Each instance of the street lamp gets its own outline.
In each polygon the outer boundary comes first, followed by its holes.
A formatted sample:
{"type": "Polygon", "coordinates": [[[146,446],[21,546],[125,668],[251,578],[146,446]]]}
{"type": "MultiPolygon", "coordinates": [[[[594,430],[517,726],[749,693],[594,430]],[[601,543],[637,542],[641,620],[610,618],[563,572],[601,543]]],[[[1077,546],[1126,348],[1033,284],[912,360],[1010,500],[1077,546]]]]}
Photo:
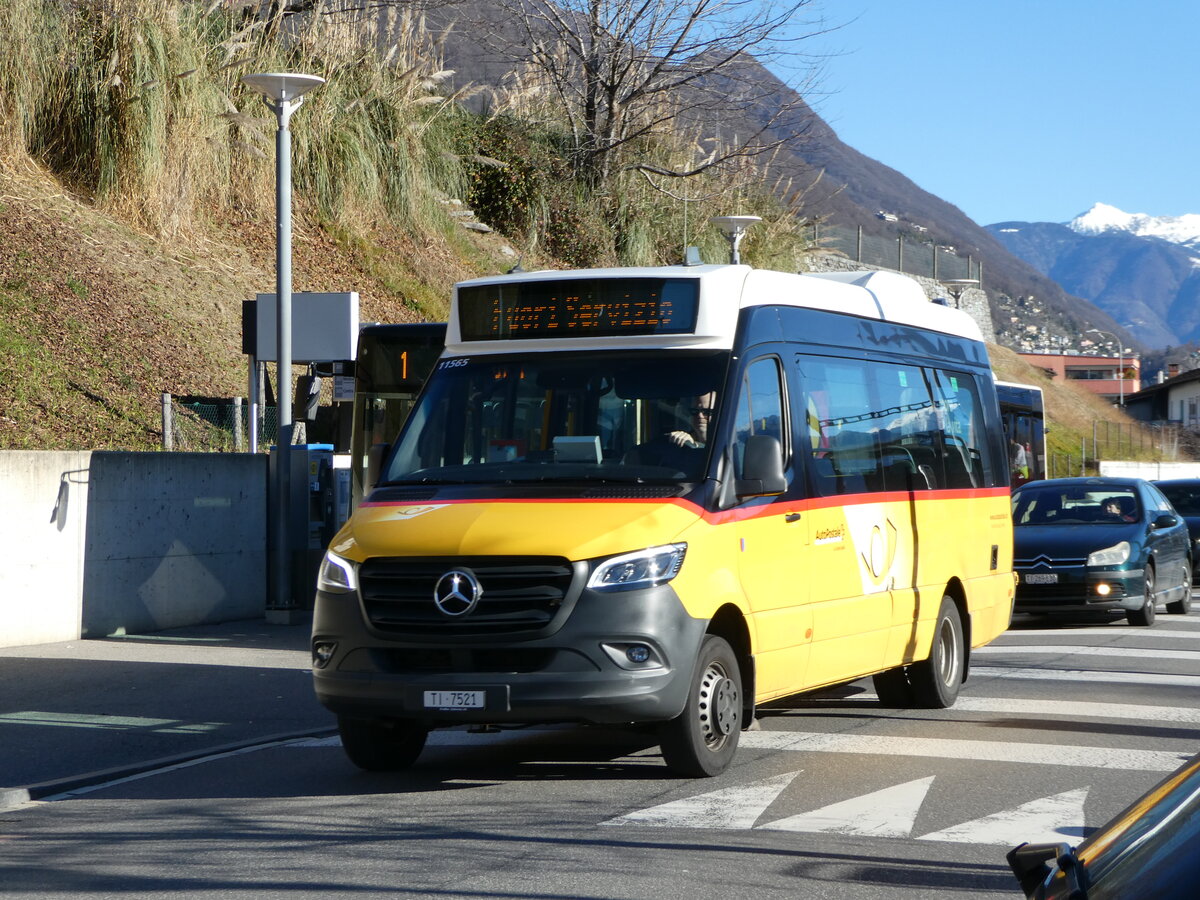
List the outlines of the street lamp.
{"type": "Polygon", "coordinates": [[[324,83],[320,76],[292,73],[259,73],[242,76],[243,83],[263,95],[264,103],[275,113],[277,120],[276,151],[277,155],[276,174],[277,242],[276,255],[276,365],[278,434],[275,480],[276,500],[276,520],[275,597],[277,609],[292,608],[289,534],[289,504],[291,485],[290,450],[293,434],[291,402],[292,335],[291,318],[292,292],[291,261],[291,152],[289,122],[291,116],[302,104],[304,94],[324,83]]]}
{"type": "Polygon", "coordinates": [[[954,299],[956,308],[961,308],[961,297],[967,289],[979,286],[981,280],[972,278],[960,278],[958,279],[945,279],[941,280],[941,284],[947,289],[954,299]]]}
{"type": "Polygon", "coordinates": [[[710,221],[718,227],[730,245],[730,264],[735,265],[740,264],[740,243],[750,226],[761,221],[761,217],[749,215],[711,217],[710,221]]]}
{"type": "Polygon", "coordinates": [[[1094,328],[1089,328],[1084,333],[1095,333],[1107,336],[1117,342],[1118,350],[1118,372],[1119,406],[1124,407],[1124,393],[1123,389],[1124,379],[1124,357],[1123,342],[1118,339],[1114,334],[1094,328]]]}

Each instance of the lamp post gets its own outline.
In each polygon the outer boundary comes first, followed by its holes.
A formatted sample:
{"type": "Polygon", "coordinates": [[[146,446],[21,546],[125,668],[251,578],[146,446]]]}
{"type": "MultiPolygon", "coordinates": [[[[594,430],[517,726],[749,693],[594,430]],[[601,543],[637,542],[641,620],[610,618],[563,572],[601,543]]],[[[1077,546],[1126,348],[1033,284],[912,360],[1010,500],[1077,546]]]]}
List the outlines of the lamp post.
{"type": "Polygon", "coordinates": [[[244,76],[242,80],[246,85],[263,95],[264,102],[277,117],[276,154],[276,201],[277,223],[276,272],[276,365],[278,434],[275,478],[276,508],[275,606],[279,609],[291,609],[291,557],[288,531],[291,482],[290,448],[293,435],[291,399],[292,334],[291,319],[292,289],[291,264],[291,152],[289,122],[291,115],[302,103],[304,94],[325,82],[320,76],[292,73],[259,73],[244,76]]]}
{"type": "Polygon", "coordinates": [[[740,243],[746,232],[751,225],[761,221],[761,217],[749,215],[735,216],[711,217],[710,221],[718,227],[730,245],[730,264],[735,265],[740,264],[740,243]]]}
{"type": "Polygon", "coordinates": [[[967,289],[979,286],[981,280],[970,278],[960,278],[958,279],[945,279],[941,280],[941,284],[946,288],[955,300],[955,308],[961,308],[961,297],[967,289]]]}
{"type": "Polygon", "coordinates": [[[1119,393],[1119,406],[1124,407],[1124,393],[1123,389],[1124,379],[1124,357],[1123,342],[1118,339],[1116,335],[1096,328],[1086,329],[1085,333],[1095,333],[1107,336],[1117,342],[1118,348],[1118,373],[1117,373],[1119,393]]]}

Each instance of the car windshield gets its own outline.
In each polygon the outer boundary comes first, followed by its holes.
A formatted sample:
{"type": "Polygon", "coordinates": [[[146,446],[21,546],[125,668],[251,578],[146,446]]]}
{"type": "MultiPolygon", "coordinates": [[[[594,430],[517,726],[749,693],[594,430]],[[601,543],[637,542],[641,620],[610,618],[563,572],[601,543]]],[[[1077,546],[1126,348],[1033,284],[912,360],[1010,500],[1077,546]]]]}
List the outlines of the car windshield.
{"type": "Polygon", "coordinates": [[[1167,498],[1178,513],[1185,516],[1200,516],[1200,480],[1194,484],[1177,484],[1157,483],[1156,485],[1167,498]]]}
{"type": "Polygon", "coordinates": [[[1099,524],[1108,525],[1138,521],[1142,515],[1136,493],[1132,487],[1119,485],[1057,486],[1047,483],[1040,483],[1035,486],[1024,487],[1013,494],[1013,521],[1015,526],[1057,524],[1099,524]]]}
{"type": "Polygon", "coordinates": [[[441,359],[407,423],[383,479],[387,483],[682,482],[703,479],[709,456],[708,423],[716,421],[719,389],[729,360],[728,351],[536,353],[519,356],[474,356],[441,359]]]}

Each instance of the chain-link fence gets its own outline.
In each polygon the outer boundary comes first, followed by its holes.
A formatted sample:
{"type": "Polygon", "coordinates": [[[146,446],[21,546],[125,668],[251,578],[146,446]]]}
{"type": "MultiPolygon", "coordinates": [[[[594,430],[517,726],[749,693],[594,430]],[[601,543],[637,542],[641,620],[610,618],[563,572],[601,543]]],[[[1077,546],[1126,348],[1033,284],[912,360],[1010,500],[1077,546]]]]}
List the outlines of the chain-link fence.
{"type": "Polygon", "coordinates": [[[1099,462],[1118,460],[1175,461],[1198,458],[1196,454],[1200,449],[1200,435],[1177,424],[1142,424],[1095,420],[1092,437],[1081,437],[1078,452],[1050,451],[1047,460],[1047,477],[1070,477],[1099,474],[1099,462]]]}
{"type": "MultiPolygon", "coordinates": [[[[163,394],[163,449],[184,452],[248,452],[251,445],[250,405],[241,398],[206,398],[202,400],[175,397],[163,394]]],[[[260,408],[257,435],[258,450],[263,453],[276,441],[278,432],[278,411],[276,407],[260,408]]]]}
{"type": "Polygon", "coordinates": [[[907,274],[929,277],[936,280],[975,279],[982,281],[982,262],[970,255],[960,256],[955,247],[921,239],[917,236],[903,234],[893,237],[866,234],[861,226],[854,228],[825,224],[813,224],[811,237],[812,245],[818,248],[836,251],[855,261],[868,265],[896,270],[907,274]]]}

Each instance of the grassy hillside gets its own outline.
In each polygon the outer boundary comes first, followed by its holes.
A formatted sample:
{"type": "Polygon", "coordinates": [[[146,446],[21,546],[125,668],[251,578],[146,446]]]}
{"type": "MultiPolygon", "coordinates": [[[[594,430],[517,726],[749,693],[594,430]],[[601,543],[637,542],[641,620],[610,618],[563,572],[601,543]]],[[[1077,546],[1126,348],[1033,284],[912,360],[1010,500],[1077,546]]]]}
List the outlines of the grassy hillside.
{"type": "MultiPolygon", "coordinates": [[[[676,204],[634,172],[598,195],[578,185],[560,152],[560,133],[544,106],[472,116],[447,92],[436,41],[418,17],[380,17],[374,30],[317,17],[305,23],[255,17],[234,5],[174,0],[97,0],[68,4],[10,0],[0,4],[0,30],[22,37],[0,46],[0,448],[154,448],[160,444],[160,393],[229,396],[246,394],[246,362],[240,351],[240,303],[258,291],[274,291],[274,117],[240,79],[258,71],[308,71],[328,79],[292,117],[295,291],[359,291],[363,322],[444,319],[449,288],[458,279],[506,270],[521,256],[526,267],[676,261],[685,215],[694,223],[719,212],[758,213],[767,222],[743,248],[748,261],[795,267],[802,245],[791,214],[747,173],[732,187],[701,181],[688,187],[703,202],[676,204]],[[498,231],[485,235],[461,227],[470,206],[498,231]]],[[[662,139],[638,150],[665,163],[694,151],[686,141],[662,139]]],[[[703,238],[710,259],[725,254],[719,235],[703,238]]]]}
{"type": "Polygon", "coordinates": [[[1186,446],[1178,448],[1178,458],[1173,446],[1161,447],[1162,436],[1153,429],[1143,426],[1103,399],[1071,382],[1049,377],[1043,369],[1032,366],[1012,350],[992,345],[989,349],[992,366],[998,380],[1037,385],[1043,389],[1046,407],[1048,472],[1059,477],[1082,474],[1081,462],[1086,460],[1086,474],[1095,474],[1095,459],[1129,459],[1150,460],[1188,458],[1186,446]],[[1093,437],[1097,438],[1097,447],[1093,449],[1093,437]]]}

